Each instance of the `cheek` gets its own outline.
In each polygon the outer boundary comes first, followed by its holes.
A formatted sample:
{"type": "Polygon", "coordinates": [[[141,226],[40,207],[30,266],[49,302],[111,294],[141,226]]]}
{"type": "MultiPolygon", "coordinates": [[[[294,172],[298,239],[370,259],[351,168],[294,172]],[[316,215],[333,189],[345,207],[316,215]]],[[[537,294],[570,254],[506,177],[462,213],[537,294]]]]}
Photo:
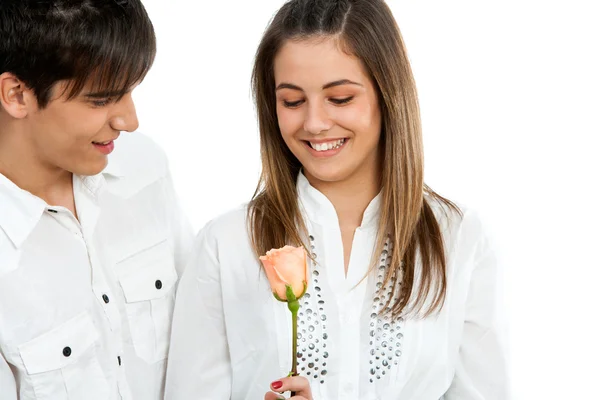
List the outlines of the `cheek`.
{"type": "Polygon", "coordinates": [[[104,128],[107,123],[108,119],[106,112],[97,110],[92,110],[97,112],[89,112],[83,117],[82,117],[77,126],[78,134],[82,138],[86,137],[90,137],[95,135],[104,128]]]}
{"type": "Polygon", "coordinates": [[[278,107],[277,111],[278,125],[282,135],[285,140],[292,139],[293,136],[303,128],[303,119],[300,110],[295,110],[287,109],[283,107],[278,107]]]}
{"type": "Polygon", "coordinates": [[[371,141],[378,142],[380,137],[381,129],[381,116],[379,108],[377,104],[373,101],[369,101],[368,103],[364,105],[364,108],[361,113],[356,113],[361,117],[356,123],[361,125],[363,130],[368,136],[371,141]]]}
{"type": "Polygon", "coordinates": [[[98,133],[106,125],[106,112],[92,112],[97,110],[88,110],[79,108],[65,112],[56,113],[45,118],[41,122],[46,128],[48,139],[64,143],[70,143],[87,141],[98,133]]]}
{"type": "Polygon", "coordinates": [[[340,109],[336,114],[336,123],[343,128],[352,132],[356,135],[358,140],[372,140],[373,138],[377,138],[380,132],[381,121],[378,111],[367,105],[356,104],[352,107],[345,107],[340,109]]]}
{"type": "Polygon", "coordinates": [[[364,118],[363,122],[365,125],[365,129],[370,138],[375,142],[379,141],[381,134],[381,117],[379,112],[375,111],[368,116],[364,118]]]}

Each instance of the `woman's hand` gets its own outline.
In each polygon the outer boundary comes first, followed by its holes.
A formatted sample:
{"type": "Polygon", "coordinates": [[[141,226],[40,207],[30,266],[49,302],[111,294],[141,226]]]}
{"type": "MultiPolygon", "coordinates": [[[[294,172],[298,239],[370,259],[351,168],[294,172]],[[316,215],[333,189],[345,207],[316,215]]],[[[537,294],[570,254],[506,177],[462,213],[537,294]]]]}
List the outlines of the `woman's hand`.
{"type": "MultiPolygon", "coordinates": [[[[295,395],[289,399],[292,400],[313,400],[309,382],[305,377],[296,376],[294,377],[287,377],[271,383],[271,388],[274,392],[283,393],[288,391],[295,392],[295,395]]],[[[265,395],[264,400],[271,400],[286,399],[282,395],[271,392],[267,392],[265,395]]]]}

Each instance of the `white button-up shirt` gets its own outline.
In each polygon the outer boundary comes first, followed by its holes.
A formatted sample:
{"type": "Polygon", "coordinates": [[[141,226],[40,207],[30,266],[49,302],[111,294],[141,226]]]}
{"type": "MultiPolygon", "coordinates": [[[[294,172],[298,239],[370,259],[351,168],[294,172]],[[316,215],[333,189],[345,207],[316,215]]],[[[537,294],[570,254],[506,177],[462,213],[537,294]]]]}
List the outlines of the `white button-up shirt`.
{"type": "Polygon", "coordinates": [[[5,400],[74,400],[161,399],[164,391],[164,377],[175,288],[193,238],[192,232],[177,203],[164,154],[150,139],[138,133],[122,135],[104,173],[88,177],[73,176],[75,203],[79,220],[66,208],[54,206],[19,188],[0,174],[0,399],[5,400]]]}
{"type": "MultiPolygon", "coordinates": [[[[344,253],[337,215],[333,205],[300,174],[298,181],[299,200],[310,236],[309,243],[318,263],[312,266],[308,292],[300,301],[297,356],[300,374],[310,380],[314,400],[416,399],[421,400],[505,400],[509,398],[502,324],[501,302],[498,283],[499,272],[490,244],[473,212],[464,209],[464,218],[454,215],[445,223],[441,206],[431,204],[442,225],[448,257],[448,287],[446,303],[439,314],[423,319],[392,319],[378,316],[389,293],[386,287],[382,294],[375,290],[382,285],[387,258],[385,249],[375,271],[363,280],[368,271],[376,238],[381,197],[375,198],[364,213],[362,224],[355,232],[347,276],[344,272],[344,253]]],[[[262,399],[271,382],[288,374],[291,366],[291,317],[286,304],[276,301],[252,251],[247,233],[246,208],[242,207],[211,222],[202,230],[178,290],[167,379],[166,400],[216,399],[251,400],[262,399]]]]}

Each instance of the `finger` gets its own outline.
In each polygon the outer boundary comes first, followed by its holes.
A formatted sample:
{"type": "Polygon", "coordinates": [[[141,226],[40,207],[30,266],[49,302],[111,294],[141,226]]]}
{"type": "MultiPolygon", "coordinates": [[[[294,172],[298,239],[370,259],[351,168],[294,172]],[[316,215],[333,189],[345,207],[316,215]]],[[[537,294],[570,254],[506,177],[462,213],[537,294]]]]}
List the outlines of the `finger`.
{"type": "MultiPolygon", "coordinates": [[[[264,400],[281,400],[286,398],[283,395],[271,392],[267,392],[264,397],[264,400]]],[[[296,398],[295,400],[297,400],[296,398]]]]}
{"type": "MultiPolygon", "coordinates": [[[[287,399],[283,395],[271,392],[269,392],[265,394],[264,400],[283,400],[287,399]]],[[[289,400],[309,400],[308,398],[301,396],[294,396],[289,398],[289,400]]]]}
{"type": "Polygon", "coordinates": [[[283,393],[289,391],[294,391],[296,396],[304,397],[308,399],[312,398],[309,381],[305,377],[297,376],[292,377],[287,377],[271,383],[271,390],[279,393],[283,393]]]}

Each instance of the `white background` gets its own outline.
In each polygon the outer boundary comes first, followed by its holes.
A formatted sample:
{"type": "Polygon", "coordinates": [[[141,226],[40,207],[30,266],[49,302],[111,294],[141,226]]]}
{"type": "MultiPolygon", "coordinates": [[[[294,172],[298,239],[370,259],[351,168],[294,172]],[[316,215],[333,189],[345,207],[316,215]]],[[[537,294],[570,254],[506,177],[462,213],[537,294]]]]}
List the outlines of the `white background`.
{"type": "MultiPolygon", "coordinates": [[[[516,400],[556,399],[561,400],[600,399],[596,382],[600,381],[600,258],[600,204],[598,200],[600,175],[600,24],[596,1],[393,1],[388,2],[398,20],[408,49],[420,93],[426,152],[426,181],[445,197],[479,209],[497,238],[507,277],[507,309],[511,316],[511,370],[516,400]]],[[[253,56],[262,32],[282,0],[245,1],[144,0],[158,35],[158,55],[152,71],[135,93],[142,131],[150,134],[167,150],[179,196],[196,229],[213,217],[250,199],[260,171],[257,131],[249,84],[253,56]]]]}

